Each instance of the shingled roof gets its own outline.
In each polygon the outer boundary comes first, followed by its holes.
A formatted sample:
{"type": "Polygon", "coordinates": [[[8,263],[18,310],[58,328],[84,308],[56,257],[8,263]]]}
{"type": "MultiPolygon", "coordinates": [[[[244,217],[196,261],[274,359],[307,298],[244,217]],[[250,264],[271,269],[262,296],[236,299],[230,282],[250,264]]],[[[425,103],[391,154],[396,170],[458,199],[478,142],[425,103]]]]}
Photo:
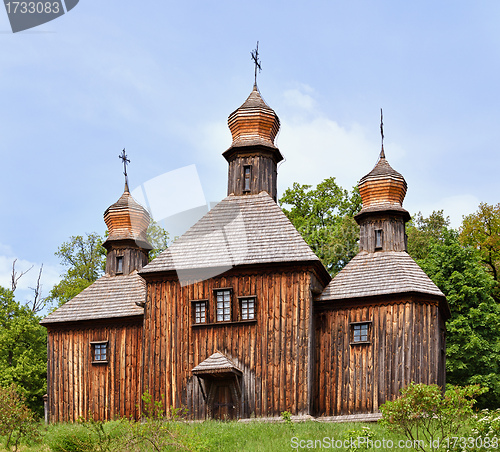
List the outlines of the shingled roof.
{"type": "Polygon", "coordinates": [[[255,195],[227,196],[166,250],[139,272],[144,276],[154,272],[175,270],[179,271],[201,268],[230,268],[237,265],[287,262],[320,261],[313,252],[280,208],[265,191],[255,195]]]}
{"type": "Polygon", "coordinates": [[[335,300],[401,293],[415,292],[442,297],[445,296],[411,257],[405,252],[395,252],[390,251],[370,253],[361,252],[352,259],[342,271],[338,273],[325,289],[320,297],[319,301],[335,300]]]}
{"type": "Polygon", "coordinates": [[[216,352],[203,361],[191,370],[194,375],[214,374],[229,373],[242,374],[241,370],[236,367],[233,362],[224,355],[219,352],[216,352]]]}
{"type": "Polygon", "coordinates": [[[146,291],[145,281],[135,271],[127,275],[123,275],[113,276],[105,275],[84,290],[71,300],[43,319],[40,323],[45,325],[63,322],[104,319],[135,316],[139,316],[143,315],[143,308],[136,305],[136,301],[145,301],[146,291]]]}

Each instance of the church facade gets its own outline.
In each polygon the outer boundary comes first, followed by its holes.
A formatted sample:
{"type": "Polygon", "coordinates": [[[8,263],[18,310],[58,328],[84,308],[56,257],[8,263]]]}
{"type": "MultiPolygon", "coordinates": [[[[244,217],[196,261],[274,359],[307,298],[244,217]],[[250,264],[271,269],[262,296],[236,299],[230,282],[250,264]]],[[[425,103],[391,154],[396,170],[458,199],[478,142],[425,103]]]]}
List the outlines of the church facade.
{"type": "Polygon", "coordinates": [[[358,183],[364,207],[355,218],[360,226],[360,251],[333,280],[277,204],[277,165],[283,158],[274,141],[281,123],[255,86],[245,103],[228,117],[233,143],[223,154],[228,163],[228,196],[155,259],[148,263],[149,244],[145,235],[150,215],[131,197],[127,184],[121,198],[106,210],[104,217],[108,229],[106,275],[40,322],[48,329],[48,415],[51,422],[74,420],[92,414],[95,418],[140,417],[142,393],[148,392],[155,400],[162,400],[165,408],[186,406],[191,419],[229,419],[279,416],[284,410],[298,416],[377,416],[380,404],[398,395],[401,388],[411,382],[445,384],[445,322],[450,314],[445,297],[406,252],[405,223],[411,218],[402,205],[407,186],[403,177],[390,167],[382,150],[377,166],[358,183]]]}

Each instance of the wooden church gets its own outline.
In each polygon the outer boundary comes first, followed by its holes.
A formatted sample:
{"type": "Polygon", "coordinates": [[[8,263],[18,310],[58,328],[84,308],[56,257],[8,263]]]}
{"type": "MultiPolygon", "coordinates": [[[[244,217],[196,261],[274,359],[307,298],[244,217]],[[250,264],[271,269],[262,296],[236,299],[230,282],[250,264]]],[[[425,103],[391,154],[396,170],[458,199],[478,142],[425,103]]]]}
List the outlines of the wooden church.
{"type": "Polygon", "coordinates": [[[355,218],[361,228],[359,254],[333,279],[277,204],[277,164],[284,158],[273,142],[281,124],[276,114],[263,100],[255,84],[246,102],[228,117],[233,143],[223,154],[229,165],[228,195],[172,245],[149,264],[146,231],[149,221],[148,212],[131,197],[127,184],[121,198],[107,209],[103,217],[108,228],[106,275],[40,322],[48,329],[48,415],[50,422],[73,421],[92,413],[95,418],[140,417],[141,395],[146,391],[168,408],[184,406],[192,419],[224,419],[279,416],[285,410],[297,416],[377,416],[379,405],[399,394],[399,390],[410,382],[445,384],[445,322],[451,313],[444,295],[406,252],[405,224],[411,217],[402,206],[407,187],[404,178],[389,165],[383,151],[374,169],[358,182],[364,208],[355,218]]]}

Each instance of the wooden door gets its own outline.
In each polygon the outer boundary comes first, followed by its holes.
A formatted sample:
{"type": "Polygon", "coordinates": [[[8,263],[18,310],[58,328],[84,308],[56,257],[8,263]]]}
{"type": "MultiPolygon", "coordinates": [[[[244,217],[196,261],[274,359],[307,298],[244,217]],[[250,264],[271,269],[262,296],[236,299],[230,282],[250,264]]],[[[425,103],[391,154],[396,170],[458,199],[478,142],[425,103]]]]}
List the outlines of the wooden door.
{"type": "Polygon", "coordinates": [[[214,419],[225,420],[236,419],[237,415],[236,404],[237,402],[233,399],[231,383],[227,382],[228,383],[219,383],[215,389],[215,394],[213,403],[212,414],[214,419]]]}

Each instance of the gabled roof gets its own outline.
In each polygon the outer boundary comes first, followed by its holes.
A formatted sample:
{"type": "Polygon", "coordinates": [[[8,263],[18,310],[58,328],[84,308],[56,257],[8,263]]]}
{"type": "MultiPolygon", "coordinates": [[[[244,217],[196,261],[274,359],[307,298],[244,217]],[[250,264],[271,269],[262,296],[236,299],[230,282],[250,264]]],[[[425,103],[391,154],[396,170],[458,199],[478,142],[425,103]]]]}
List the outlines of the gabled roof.
{"type": "Polygon", "coordinates": [[[53,312],[43,319],[40,323],[45,325],[63,322],[104,319],[135,316],[142,316],[144,311],[142,307],[137,306],[135,302],[141,302],[145,301],[146,291],[146,285],[144,280],[135,271],[128,275],[111,276],[107,275],[103,276],[72,299],[53,312]]]}
{"type": "Polygon", "coordinates": [[[185,270],[214,268],[214,276],[237,265],[311,261],[320,263],[320,261],[279,207],[265,191],[255,195],[227,196],[166,250],[141,270],[140,274],[145,276],[150,273],[176,270],[181,280],[180,273],[185,270]]]}
{"type": "Polygon", "coordinates": [[[389,251],[376,253],[359,252],[335,277],[325,289],[318,301],[339,300],[353,298],[402,293],[415,292],[442,297],[445,296],[440,290],[409,255],[405,252],[389,251]]]}
{"type": "Polygon", "coordinates": [[[194,375],[229,373],[242,374],[241,370],[236,367],[233,362],[224,355],[219,352],[216,352],[203,361],[191,370],[194,375]]]}

